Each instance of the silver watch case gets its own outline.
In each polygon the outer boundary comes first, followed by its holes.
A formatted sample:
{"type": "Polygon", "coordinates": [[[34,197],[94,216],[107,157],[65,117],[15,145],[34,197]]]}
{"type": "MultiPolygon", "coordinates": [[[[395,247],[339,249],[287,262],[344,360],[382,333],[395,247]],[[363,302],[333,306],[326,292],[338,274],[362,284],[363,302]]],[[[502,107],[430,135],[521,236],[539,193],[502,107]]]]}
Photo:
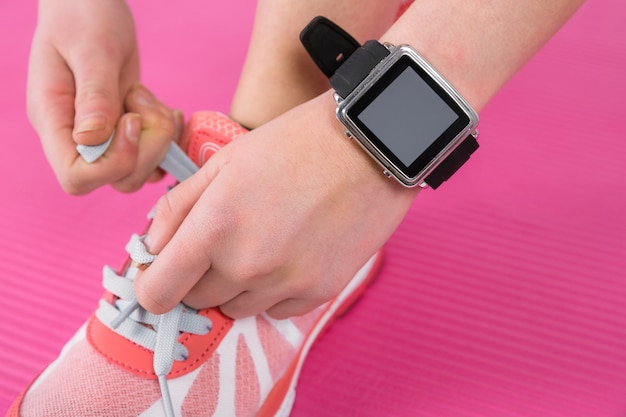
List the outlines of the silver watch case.
{"type": "Polygon", "coordinates": [[[424,180],[461,142],[471,134],[476,137],[478,133],[476,129],[479,120],[478,115],[469,104],[443,76],[424,58],[416,51],[408,45],[395,46],[388,43],[384,45],[390,52],[345,99],[335,93],[334,97],[337,104],[336,115],[338,119],[346,128],[345,132],[346,136],[353,138],[383,167],[383,171],[386,176],[394,178],[404,186],[409,187],[419,186],[423,188],[428,187],[424,180]],[[369,89],[373,87],[388,70],[404,56],[409,57],[450,96],[459,107],[468,117],[469,123],[420,171],[414,176],[409,176],[399,167],[395,164],[362,132],[348,115],[349,110],[369,89]]]}

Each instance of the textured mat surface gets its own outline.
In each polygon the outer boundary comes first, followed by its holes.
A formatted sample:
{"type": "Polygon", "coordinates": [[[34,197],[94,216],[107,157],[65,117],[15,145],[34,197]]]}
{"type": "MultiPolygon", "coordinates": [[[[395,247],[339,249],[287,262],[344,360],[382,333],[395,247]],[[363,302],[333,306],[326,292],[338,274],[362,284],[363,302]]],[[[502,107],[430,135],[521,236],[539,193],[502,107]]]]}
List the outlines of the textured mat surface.
{"type": "MultiPolygon", "coordinates": [[[[356,307],[326,334],[313,350],[303,372],[293,416],[537,416],[626,416],[626,143],[624,101],[626,94],[626,3],[620,0],[592,0],[481,113],[481,150],[454,180],[437,191],[423,192],[388,245],[386,262],[381,276],[356,307]]],[[[0,415],[28,382],[57,354],[60,348],[93,309],[99,296],[102,264],[119,264],[128,235],[137,230],[164,185],[151,186],[132,196],[123,196],[106,189],[82,198],[65,196],[58,188],[25,115],[24,90],[28,50],[35,19],[34,2],[0,1],[0,124],[2,128],[0,226],[0,415]]],[[[143,79],[167,102],[188,112],[200,109],[227,110],[252,24],[254,2],[204,2],[189,0],[175,7],[164,1],[135,3],[143,61],[143,79]]]]}

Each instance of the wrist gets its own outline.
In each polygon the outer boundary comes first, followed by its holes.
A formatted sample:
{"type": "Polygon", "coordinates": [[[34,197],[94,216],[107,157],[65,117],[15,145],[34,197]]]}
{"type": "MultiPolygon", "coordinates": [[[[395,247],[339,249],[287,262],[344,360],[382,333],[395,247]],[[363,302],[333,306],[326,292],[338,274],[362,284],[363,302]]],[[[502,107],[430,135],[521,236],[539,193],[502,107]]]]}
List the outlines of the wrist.
{"type": "Polygon", "coordinates": [[[305,104],[307,113],[312,123],[309,124],[313,137],[324,150],[324,154],[328,156],[324,169],[335,171],[339,180],[350,183],[350,186],[368,193],[389,193],[388,198],[404,201],[406,208],[420,191],[419,187],[409,188],[401,186],[398,182],[384,175],[384,170],[365,150],[357,141],[346,136],[344,127],[336,117],[336,103],[333,97],[334,91],[330,90],[305,104]]]}
{"type": "Polygon", "coordinates": [[[337,105],[336,115],[343,126],[347,137],[354,138],[381,167],[385,175],[393,178],[406,187],[415,186],[437,188],[451,177],[469,158],[478,147],[476,127],[478,123],[478,116],[468,103],[431,64],[412,48],[406,45],[399,46],[387,45],[371,40],[362,45],[343,29],[324,17],[315,17],[301,32],[301,42],[321,71],[329,78],[337,105]]]}
{"type": "Polygon", "coordinates": [[[455,0],[423,0],[412,5],[381,38],[385,41],[397,44],[409,44],[426,57],[455,87],[471,104],[479,112],[490,99],[552,36],[585,0],[531,0],[523,2],[502,0],[486,6],[482,1],[459,2],[455,0]]]}

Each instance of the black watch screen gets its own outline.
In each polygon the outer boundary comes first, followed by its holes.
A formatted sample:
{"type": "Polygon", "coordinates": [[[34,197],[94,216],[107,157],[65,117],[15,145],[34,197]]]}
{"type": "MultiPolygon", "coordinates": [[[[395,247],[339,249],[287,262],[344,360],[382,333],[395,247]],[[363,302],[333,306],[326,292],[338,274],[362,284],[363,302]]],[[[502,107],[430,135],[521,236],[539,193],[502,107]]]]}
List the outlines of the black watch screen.
{"type": "Polygon", "coordinates": [[[346,114],[377,148],[381,149],[388,159],[410,177],[417,175],[431,161],[447,147],[471,122],[465,111],[421,68],[410,57],[404,56],[399,59],[385,74],[349,108],[346,114]]]}

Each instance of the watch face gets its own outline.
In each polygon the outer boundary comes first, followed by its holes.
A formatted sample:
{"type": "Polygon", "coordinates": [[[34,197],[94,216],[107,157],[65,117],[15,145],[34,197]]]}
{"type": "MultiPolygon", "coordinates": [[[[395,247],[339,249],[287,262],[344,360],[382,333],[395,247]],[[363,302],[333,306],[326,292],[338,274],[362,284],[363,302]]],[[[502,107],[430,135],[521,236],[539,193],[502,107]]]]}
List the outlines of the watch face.
{"type": "Polygon", "coordinates": [[[411,57],[403,56],[351,105],[347,112],[348,117],[377,149],[409,178],[414,178],[461,133],[465,131],[470,123],[470,119],[465,110],[429,75],[411,57]]]}

